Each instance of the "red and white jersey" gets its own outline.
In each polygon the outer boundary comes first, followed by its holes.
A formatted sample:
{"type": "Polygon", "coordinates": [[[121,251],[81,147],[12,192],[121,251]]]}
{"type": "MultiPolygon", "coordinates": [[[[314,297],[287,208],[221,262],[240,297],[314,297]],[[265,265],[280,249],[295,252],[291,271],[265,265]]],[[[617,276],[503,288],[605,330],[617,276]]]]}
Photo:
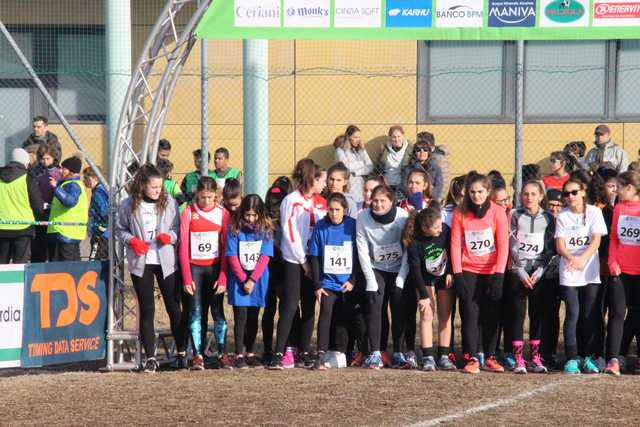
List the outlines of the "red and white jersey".
{"type": "Polygon", "coordinates": [[[315,226],[327,213],[327,204],[325,199],[317,193],[310,196],[305,197],[298,189],[288,195],[283,201],[280,208],[282,231],[281,251],[285,260],[292,263],[303,264],[306,260],[306,255],[308,252],[308,242],[315,226]]]}

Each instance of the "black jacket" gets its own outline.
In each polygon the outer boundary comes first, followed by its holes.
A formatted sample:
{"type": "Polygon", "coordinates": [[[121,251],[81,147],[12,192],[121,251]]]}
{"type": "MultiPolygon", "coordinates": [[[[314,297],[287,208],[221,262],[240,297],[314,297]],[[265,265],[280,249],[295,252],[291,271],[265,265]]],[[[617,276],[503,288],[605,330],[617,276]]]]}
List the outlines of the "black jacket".
{"type": "MultiPolygon", "coordinates": [[[[42,198],[37,180],[33,176],[29,175],[27,177],[27,187],[29,202],[35,218],[39,217],[44,208],[44,203],[42,198]]],[[[21,163],[11,162],[4,167],[0,167],[0,180],[6,183],[10,183],[21,177],[27,173],[27,169],[21,163]]],[[[28,228],[20,230],[0,230],[0,238],[11,238],[28,235],[29,236],[34,236],[34,226],[29,226],[28,228]]]]}
{"type": "Polygon", "coordinates": [[[44,138],[39,138],[34,133],[30,134],[28,138],[24,141],[22,147],[26,149],[28,146],[36,144],[48,144],[57,148],[59,152],[59,158],[55,158],[55,164],[58,165],[61,159],[62,154],[62,150],[61,145],[58,139],[57,135],[51,132],[47,131],[44,138]]]}

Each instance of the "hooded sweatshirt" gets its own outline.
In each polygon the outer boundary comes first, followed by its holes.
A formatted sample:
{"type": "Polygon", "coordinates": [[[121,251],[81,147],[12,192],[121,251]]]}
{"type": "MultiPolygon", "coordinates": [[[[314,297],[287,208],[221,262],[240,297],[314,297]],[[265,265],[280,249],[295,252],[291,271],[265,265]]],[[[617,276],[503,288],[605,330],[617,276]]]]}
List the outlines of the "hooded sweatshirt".
{"type": "MultiPolygon", "coordinates": [[[[37,179],[28,174],[27,179],[27,195],[24,196],[29,198],[29,203],[35,218],[40,218],[44,209],[44,205],[39,188],[37,179]]],[[[6,183],[10,183],[27,174],[27,170],[24,165],[16,162],[10,162],[5,166],[0,168],[0,180],[6,183]]],[[[35,236],[34,227],[32,225],[20,230],[0,230],[0,238],[11,238],[23,236],[35,236]]],[[[1,219],[11,220],[11,218],[3,218],[1,219]]]]}

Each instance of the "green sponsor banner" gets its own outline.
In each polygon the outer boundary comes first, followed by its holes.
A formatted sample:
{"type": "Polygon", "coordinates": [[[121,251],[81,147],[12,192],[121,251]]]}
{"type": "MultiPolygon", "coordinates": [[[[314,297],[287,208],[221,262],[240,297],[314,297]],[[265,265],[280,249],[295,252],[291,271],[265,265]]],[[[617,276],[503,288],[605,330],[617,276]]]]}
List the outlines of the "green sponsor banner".
{"type": "Polygon", "coordinates": [[[377,40],[521,40],[622,39],[640,38],[640,0],[214,0],[196,29],[197,37],[209,39],[308,39],[377,40]]]}

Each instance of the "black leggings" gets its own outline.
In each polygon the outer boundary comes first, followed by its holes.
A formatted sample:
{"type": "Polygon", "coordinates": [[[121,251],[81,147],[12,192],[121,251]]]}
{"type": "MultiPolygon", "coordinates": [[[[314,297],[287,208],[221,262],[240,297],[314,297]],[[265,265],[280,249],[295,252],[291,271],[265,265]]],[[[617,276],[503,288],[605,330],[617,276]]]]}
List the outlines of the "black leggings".
{"type": "Polygon", "coordinates": [[[182,287],[176,284],[175,277],[175,273],[163,278],[162,269],[160,265],[146,265],[142,278],[131,274],[132,280],[139,304],[140,316],[139,326],[142,342],[147,358],[154,357],[156,352],[154,319],[155,313],[154,275],[156,279],[169,317],[171,330],[176,344],[176,348],[179,353],[185,351],[185,332],[181,326],[181,318],[182,314],[180,305],[181,299],[182,287]]]}
{"type": "Polygon", "coordinates": [[[282,297],[280,301],[279,310],[280,315],[277,326],[276,346],[275,353],[284,353],[285,347],[291,332],[301,352],[309,352],[315,317],[315,295],[312,280],[305,276],[301,265],[284,261],[282,289],[282,297]],[[301,315],[297,320],[298,304],[301,303],[301,315]]]}
{"type": "Polygon", "coordinates": [[[640,275],[631,275],[622,273],[620,277],[624,285],[626,296],[626,304],[628,309],[624,324],[623,335],[620,353],[625,356],[629,353],[629,349],[634,337],[636,338],[637,348],[637,352],[640,348],[640,321],[640,275]]]}
{"type": "Polygon", "coordinates": [[[593,355],[597,351],[596,344],[596,335],[599,321],[600,311],[597,302],[600,284],[589,284],[577,287],[561,286],[560,290],[562,298],[565,302],[565,309],[566,311],[563,332],[564,330],[565,352],[567,360],[575,358],[578,353],[578,321],[581,325],[579,332],[581,345],[580,348],[580,356],[584,357],[593,355]]]}
{"type": "Polygon", "coordinates": [[[496,283],[493,275],[483,275],[464,271],[465,288],[463,292],[459,293],[461,314],[463,326],[463,351],[473,357],[477,357],[479,347],[480,333],[481,331],[483,348],[486,357],[493,356],[497,342],[500,317],[501,313],[502,285],[496,283]]]}
{"type": "MultiPolygon", "coordinates": [[[[508,305],[506,309],[507,317],[511,323],[510,333],[512,334],[512,341],[523,341],[524,337],[523,329],[528,299],[528,312],[530,325],[529,330],[529,340],[540,340],[542,333],[542,322],[546,302],[544,299],[545,295],[543,289],[545,283],[541,281],[537,282],[533,289],[525,288],[518,275],[511,272],[507,274],[505,284],[505,292],[509,298],[508,305]]],[[[508,335],[505,332],[505,341],[508,335]]],[[[507,346],[506,340],[504,345],[507,346]]]]}
{"type": "Polygon", "coordinates": [[[348,322],[350,317],[349,306],[345,293],[325,289],[328,295],[323,295],[320,304],[320,313],[318,321],[317,336],[317,345],[318,351],[327,351],[331,340],[333,349],[340,352],[346,353],[348,337],[348,322]]]}
{"type": "Polygon", "coordinates": [[[626,302],[625,287],[622,281],[619,277],[610,277],[606,286],[606,304],[608,315],[606,345],[606,360],[619,357],[624,325],[624,320],[626,309],[626,302]]]}
{"type": "MultiPolygon", "coordinates": [[[[366,297],[367,301],[366,316],[369,337],[370,351],[386,351],[386,344],[383,320],[386,316],[389,305],[391,309],[391,315],[393,346],[394,352],[400,352],[403,332],[403,290],[395,286],[395,281],[398,273],[387,272],[373,269],[378,286],[378,291],[366,291],[366,297]]],[[[388,333],[388,322],[387,324],[387,335],[388,333]]]]}
{"type": "Polygon", "coordinates": [[[280,253],[270,259],[269,266],[269,284],[266,297],[266,304],[263,311],[261,323],[265,353],[273,353],[273,342],[274,322],[275,316],[278,306],[278,295],[279,289],[283,276],[283,261],[280,253]]]}
{"type": "Polygon", "coordinates": [[[415,286],[412,280],[407,280],[403,289],[403,310],[405,314],[404,319],[404,326],[403,324],[405,342],[407,351],[415,351],[415,346],[417,327],[416,319],[417,311],[417,294],[415,286]]]}
{"type": "Polygon", "coordinates": [[[254,350],[258,327],[258,320],[260,308],[261,307],[233,306],[234,320],[235,353],[239,355],[243,354],[243,350],[247,353],[254,353],[254,350]]]}
{"type": "Polygon", "coordinates": [[[552,278],[545,278],[542,282],[543,302],[543,312],[541,350],[544,359],[548,361],[552,359],[556,354],[559,340],[560,322],[560,312],[561,302],[559,284],[559,279],[556,277],[552,278]]]}
{"type": "Polygon", "coordinates": [[[0,264],[7,264],[11,263],[16,264],[24,264],[28,263],[32,257],[31,252],[32,240],[32,236],[17,236],[19,237],[7,238],[0,238],[0,264]]]}

